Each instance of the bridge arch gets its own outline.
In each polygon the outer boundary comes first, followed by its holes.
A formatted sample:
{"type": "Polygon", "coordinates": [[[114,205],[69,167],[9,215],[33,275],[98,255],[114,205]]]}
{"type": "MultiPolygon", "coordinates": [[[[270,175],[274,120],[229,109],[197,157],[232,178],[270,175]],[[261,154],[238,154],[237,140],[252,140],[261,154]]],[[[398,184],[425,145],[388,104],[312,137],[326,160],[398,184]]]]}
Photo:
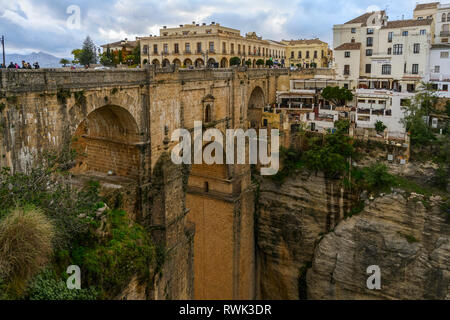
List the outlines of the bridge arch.
{"type": "Polygon", "coordinates": [[[85,173],[94,172],[102,174],[111,174],[132,179],[137,180],[139,176],[139,151],[138,146],[141,140],[137,123],[135,119],[128,110],[122,107],[114,105],[105,105],[89,113],[85,119],[78,125],[73,136],[71,147],[77,152],[76,165],[73,169],[73,173],[85,173]]]}
{"type": "Polygon", "coordinates": [[[265,105],[265,95],[263,89],[259,86],[255,86],[251,92],[247,108],[247,118],[249,127],[254,128],[259,128],[260,121],[263,109],[265,105]]]}

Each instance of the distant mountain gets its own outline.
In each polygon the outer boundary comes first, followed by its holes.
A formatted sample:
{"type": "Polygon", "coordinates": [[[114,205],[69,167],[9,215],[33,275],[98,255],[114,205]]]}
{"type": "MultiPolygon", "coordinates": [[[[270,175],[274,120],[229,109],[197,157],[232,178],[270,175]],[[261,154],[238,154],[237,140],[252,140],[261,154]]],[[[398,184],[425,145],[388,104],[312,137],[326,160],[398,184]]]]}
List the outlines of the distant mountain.
{"type": "MultiPolygon", "coordinates": [[[[11,61],[20,65],[23,60],[30,63],[32,66],[36,62],[38,62],[41,68],[58,68],[62,65],[58,62],[62,59],[49,54],[42,52],[34,52],[28,55],[14,54],[6,54],[6,65],[9,65],[11,61]]],[[[2,59],[0,53],[0,60],[2,59]]],[[[67,59],[70,61],[72,59],[67,59]]]]}

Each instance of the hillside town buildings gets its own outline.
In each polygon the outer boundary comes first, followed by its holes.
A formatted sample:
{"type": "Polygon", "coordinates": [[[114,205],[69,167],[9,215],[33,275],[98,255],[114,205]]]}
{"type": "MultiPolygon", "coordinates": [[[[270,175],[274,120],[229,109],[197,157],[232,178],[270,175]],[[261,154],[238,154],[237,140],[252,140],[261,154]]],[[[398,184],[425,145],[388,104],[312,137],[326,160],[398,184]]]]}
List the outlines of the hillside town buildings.
{"type": "MultiPolygon", "coordinates": [[[[387,138],[406,139],[406,131],[402,123],[403,109],[421,88],[423,82],[431,84],[441,98],[449,98],[450,72],[450,4],[432,3],[416,4],[411,19],[390,20],[386,11],[368,12],[333,27],[333,50],[321,39],[283,40],[279,41],[264,39],[252,31],[241,36],[240,30],[222,26],[218,23],[186,24],[174,28],[162,27],[158,36],[139,37],[142,65],[150,64],[159,67],[174,65],[180,68],[228,68],[232,59],[238,57],[240,65],[252,68],[273,67],[289,67],[293,70],[313,68],[324,72],[316,72],[310,78],[303,76],[291,81],[289,90],[277,92],[277,104],[266,108],[267,114],[261,125],[277,126],[277,117],[271,114],[284,114],[293,125],[303,123],[311,131],[333,130],[335,121],[344,118],[351,120],[356,129],[373,130],[377,122],[381,121],[387,128],[383,135],[387,138]],[[353,91],[354,101],[346,101],[344,106],[335,106],[321,96],[321,91],[328,86],[339,86],[353,91]]],[[[109,47],[123,47],[123,41],[109,47]]]]}

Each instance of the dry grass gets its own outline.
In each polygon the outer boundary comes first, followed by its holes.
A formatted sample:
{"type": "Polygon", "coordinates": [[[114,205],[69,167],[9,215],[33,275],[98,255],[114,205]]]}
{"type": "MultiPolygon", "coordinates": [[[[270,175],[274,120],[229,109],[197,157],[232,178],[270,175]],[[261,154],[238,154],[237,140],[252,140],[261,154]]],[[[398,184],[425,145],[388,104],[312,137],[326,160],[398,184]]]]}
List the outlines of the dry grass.
{"type": "Polygon", "coordinates": [[[20,208],[12,211],[0,222],[0,275],[9,284],[9,288],[17,293],[24,289],[28,280],[38,272],[49,262],[53,251],[52,244],[52,240],[55,234],[53,225],[47,217],[38,209],[24,209],[20,208]]]}

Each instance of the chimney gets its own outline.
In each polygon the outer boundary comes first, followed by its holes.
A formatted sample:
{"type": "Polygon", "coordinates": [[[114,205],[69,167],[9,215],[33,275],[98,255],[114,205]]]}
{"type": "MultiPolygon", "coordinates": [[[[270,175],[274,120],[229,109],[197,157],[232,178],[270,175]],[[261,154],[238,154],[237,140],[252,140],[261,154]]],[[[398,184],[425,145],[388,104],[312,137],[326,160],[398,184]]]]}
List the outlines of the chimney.
{"type": "Polygon", "coordinates": [[[166,29],[167,27],[168,26],[163,26],[163,29],[166,29]]]}

